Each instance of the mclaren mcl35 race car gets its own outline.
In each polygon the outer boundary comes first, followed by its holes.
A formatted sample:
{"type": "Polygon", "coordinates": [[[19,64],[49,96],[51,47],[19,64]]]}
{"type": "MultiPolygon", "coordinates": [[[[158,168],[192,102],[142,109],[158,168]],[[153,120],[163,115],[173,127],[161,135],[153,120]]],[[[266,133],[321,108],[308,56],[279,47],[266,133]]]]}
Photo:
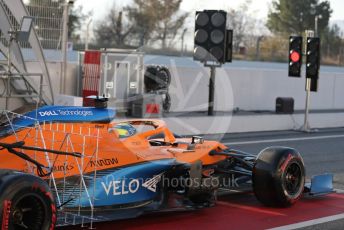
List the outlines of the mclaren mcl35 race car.
{"type": "Polygon", "coordinates": [[[22,115],[5,111],[1,113],[0,138],[0,219],[2,229],[52,229],[57,225],[68,225],[81,224],[135,217],[150,212],[180,210],[192,210],[216,205],[218,190],[229,190],[251,187],[257,199],[266,206],[289,207],[305,193],[314,195],[332,192],[332,175],[321,175],[312,179],[313,184],[309,185],[305,184],[305,168],[301,155],[294,149],[283,147],[269,147],[261,151],[257,156],[230,148],[216,141],[206,140],[198,136],[184,138],[174,134],[168,129],[163,121],[150,119],[120,120],[116,119],[114,110],[106,108],[46,106],[22,115]]]}

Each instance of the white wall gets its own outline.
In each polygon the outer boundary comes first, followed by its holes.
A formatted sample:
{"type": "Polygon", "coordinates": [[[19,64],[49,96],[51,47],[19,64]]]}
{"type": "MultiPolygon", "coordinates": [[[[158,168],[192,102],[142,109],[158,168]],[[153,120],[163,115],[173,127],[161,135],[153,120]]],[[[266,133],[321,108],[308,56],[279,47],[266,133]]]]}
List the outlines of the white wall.
{"type": "MultiPolygon", "coordinates": [[[[192,67],[170,67],[172,78],[171,84],[169,88],[169,92],[171,96],[172,105],[171,107],[171,111],[202,111],[207,110],[208,102],[209,70],[204,68],[197,69],[192,67]]],[[[217,69],[215,99],[215,109],[228,111],[232,110],[233,106],[233,92],[231,89],[231,82],[226,73],[223,69],[217,69]]]]}
{"type": "MultiPolygon", "coordinates": [[[[294,97],[295,110],[304,109],[305,105],[305,78],[289,78],[286,70],[271,69],[227,68],[217,68],[216,77],[216,83],[215,109],[222,111],[227,111],[231,108],[238,107],[243,110],[275,110],[275,101],[277,97],[294,97]]],[[[169,66],[172,71],[172,81],[170,89],[170,93],[172,98],[172,106],[171,111],[175,111],[206,110],[206,106],[208,98],[209,68],[205,68],[201,66],[197,68],[191,67],[180,67],[176,68],[172,66],[169,66]],[[193,94],[189,97],[184,97],[189,93],[193,94]],[[194,83],[197,86],[193,87],[194,83]]],[[[311,92],[311,109],[344,109],[344,77],[344,67],[342,72],[320,72],[319,90],[315,93],[311,92]]]]}
{"type": "MultiPolygon", "coordinates": [[[[6,99],[1,96],[4,96],[5,94],[5,88],[3,84],[5,82],[1,80],[0,83],[0,113],[1,111],[6,109],[6,99]]],[[[14,110],[22,105],[22,100],[20,99],[15,98],[13,99],[9,99],[8,103],[8,107],[7,110],[14,110]]]]}
{"type": "MultiPolygon", "coordinates": [[[[216,134],[250,132],[252,132],[286,130],[300,130],[304,120],[304,114],[264,114],[262,115],[256,115],[234,116],[229,115],[221,116],[201,116],[193,117],[189,116],[175,117],[167,117],[163,119],[171,130],[175,133],[182,135],[216,134]]],[[[310,113],[309,118],[309,124],[312,129],[321,128],[327,128],[344,127],[344,113],[310,113]]]]}
{"type": "MultiPolygon", "coordinates": [[[[75,63],[68,63],[67,70],[67,74],[66,76],[67,78],[65,86],[66,86],[66,90],[65,94],[68,95],[76,95],[77,93],[77,71],[78,65],[75,63]]],[[[59,62],[48,62],[47,64],[51,79],[54,92],[55,96],[56,95],[60,93],[60,89],[61,81],[60,83],[61,63],[59,62]]],[[[36,73],[40,71],[40,67],[38,62],[27,62],[27,66],[28,72],[31,72],[36,73]]],[[[45,90],[48,90],[48,87],[46,83],[45,86],[45,90]]]]}

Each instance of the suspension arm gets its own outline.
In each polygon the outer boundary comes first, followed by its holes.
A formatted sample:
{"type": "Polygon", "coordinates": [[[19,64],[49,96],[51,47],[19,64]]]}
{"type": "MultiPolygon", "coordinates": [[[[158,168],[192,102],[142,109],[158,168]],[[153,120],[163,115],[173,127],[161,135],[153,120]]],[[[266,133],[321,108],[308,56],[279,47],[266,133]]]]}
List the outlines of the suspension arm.
{"type": "Polygon", "coordinates": [[[77,157],[82,157],[82,154],[77,152],[67,152],[55,150],[39,148],[40,147],[25,146],[25,142],[23,141],[19,141],[21,142],[16,142],[12,144],[2,143],[0,143],[0,146],[7,149],[11,148],[11,149],[15,148],[19,148],[27,150],[31,150],[35,151],[46,152],[52,153],[58,155],[67,155],[77,157]]]}

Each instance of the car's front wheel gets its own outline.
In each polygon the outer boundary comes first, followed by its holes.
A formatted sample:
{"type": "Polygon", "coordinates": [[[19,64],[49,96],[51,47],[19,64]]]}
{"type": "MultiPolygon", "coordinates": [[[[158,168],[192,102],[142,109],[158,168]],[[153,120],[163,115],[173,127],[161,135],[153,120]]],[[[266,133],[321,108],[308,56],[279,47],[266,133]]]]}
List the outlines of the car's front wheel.
{"type": "Polygon", "coordinates": [[[255,195],[259,201],[268,206],[287,207],[295,203],[301,196],[303,192],[305,181],[305,173],[304,164],[301,155],[294,149],[282,147],[271,147],[263,150],[258,156],[254,165],[252,178],[253,184],[253,188],[255,195]]]}

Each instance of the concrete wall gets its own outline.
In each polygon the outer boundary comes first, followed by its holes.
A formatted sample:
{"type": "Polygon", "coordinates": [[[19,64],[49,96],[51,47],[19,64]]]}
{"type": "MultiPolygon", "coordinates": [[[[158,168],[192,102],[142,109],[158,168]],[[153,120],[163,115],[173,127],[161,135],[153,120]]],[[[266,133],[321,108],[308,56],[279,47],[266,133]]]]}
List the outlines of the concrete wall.
{"type": "MultiPolygon", "coordinates": [[[[0,81],[0,111],[6,109],[6,99],[1,96],[5,95],[5,90],[6,90],[3,84],[5,82],[1,80],[0,81]]],[[[21,99],[13,98],[15,99],[10,99],[8,102],[8,106],[7,110],[11,110],[11,111],[19,107],[23,104],[23,101],[21,99]]]]}
{"type": "MultiPolygon", "coordinates": [[[[208,102],[209,69],[188,67],[170,67],[169,68],[171,72],[172,78],[171,84],[169,89],[169,93],[171,96],[171,111],[203,111],[207,110],[208,102]]],[[[216,69],[216,76],[215,105],[215,110],[231,111],[233,107],[233,93],[231,80],[223,69],[216,69]]]]}
{"type": "MultiPolygon", "coordinates": [[[[77,71],[78,65],[75,63],[68,63],[67,72],[66,78],[67,76],[67,78],[65,86],[66,89],[65,94],[68,95],[76,95],[77,93],[77,82],[78,78],[77,71]]],[[[59,62],[48,62],[48,69],[51,77],[54,93],[56,95],[60,93],[60,89],[61,81],[60,83],[61,63],[59,62]]],[[[29,72],[37,72],[40,70],[39,63],[37,62],[27,62],[28,73],[29,72]]],[[[46,86],[45,91],[49,88],[46,86]]]]}
{"type": "MultiPolygon", "coordinates": [[[[288,130],[300,130],[304,120],[304,115],[302,114],[285,115],[277,114],[264,114],[260,115],[246,115],[242,116],[238,115],[212,116],[183,117],[168,117],[163,119],[171,130],[175,133],[182,135],[216,134],[232,133],[251,132],[269,131],[288,130]]],[[[344,113],[338,113],[310,113],[309,118],[309,124],[312,129],[321,128],[327,128],[344,127],[344,113]]]]}
{"type": "MultiPolygon", "coordinates": [[[[295,101],[295,110],[304,109],[305,105],[305,78],[292,78],[287,76],[287,66],[285,70],[273,69],[264,69],[234,68],[226,67],[224,68],[218,68],[216,74],[216,82],[215,109],[228,111],[229,107],[233,108],[237,107],[243,110],[275,110],[275,101],[277,97],[293,97],[295,101]]],[[[191,67],[176,67],[169,65],[172,72],[173,78],[170,89],[170,93],[172,98],[172,111],[204,110],[207,103],[208,97],[209,69],[202,66],[197,68],[191,67]],[[193,94],[189,97],[184,97],[189,94],[193,94]]],[[[311,109],[344,109],[344,79],[344,67],[342,71],[332,72],[320,71],[319,91],[315,93],[311,93],[311,109]]]]}

